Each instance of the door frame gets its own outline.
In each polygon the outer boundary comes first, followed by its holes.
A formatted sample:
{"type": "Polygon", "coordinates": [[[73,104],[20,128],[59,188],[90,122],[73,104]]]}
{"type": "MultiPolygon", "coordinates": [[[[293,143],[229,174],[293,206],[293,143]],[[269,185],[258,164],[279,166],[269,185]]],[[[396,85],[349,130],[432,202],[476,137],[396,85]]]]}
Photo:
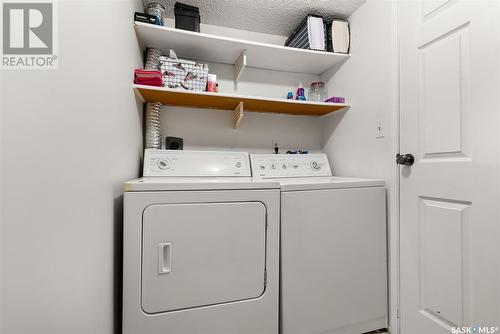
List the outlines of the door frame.
{"type": "MultiPolygon", "coordinates": [[[[400,167],[394,161],[393,170],[394,176],[393,195],[388,202],[389,206],[388,245],[388,250],[389,302],[389,330],[391,334],[400,334],[400,232],[400,167]]],[[[393,31],[392,38],[392,52],[391,56],[393,60],[392,70],[393,94],[392,99],[393,106],[392,121],[393,127],[392,131],[393,137],[392,143],[393,151],[393,157],[400,152],[401,124],[401,110],[400,91],[401,87],[400,74],[400,45],[399,40],[400,36],[399,25],[399,8],[398,1],[391,1],[392,4],[391,11],[393,31]]]]}

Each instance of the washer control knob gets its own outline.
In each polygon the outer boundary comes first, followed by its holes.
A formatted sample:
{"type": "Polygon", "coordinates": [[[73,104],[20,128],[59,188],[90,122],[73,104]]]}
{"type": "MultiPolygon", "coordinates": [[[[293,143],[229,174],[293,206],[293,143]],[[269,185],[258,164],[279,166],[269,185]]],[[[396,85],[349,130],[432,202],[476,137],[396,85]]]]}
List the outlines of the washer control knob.
{"type": "Polygon", "coordinates": [[[157,163],[158,168],[162,170],[170,169],[171,165],[170,160],[160,159],[157,163]]]}
{"type": "Polygon", "coordinates": [[[236,161],[236,168],[241,168],[242,164],[239,160],[237,163],[236,161]]]}
{"type": "Polygon", "coordinates": [[[311,164],[311,167],[315,170],[319,170],[321,169],[321,165],[316,161],[311,161],[310,166],[311,164]]]}

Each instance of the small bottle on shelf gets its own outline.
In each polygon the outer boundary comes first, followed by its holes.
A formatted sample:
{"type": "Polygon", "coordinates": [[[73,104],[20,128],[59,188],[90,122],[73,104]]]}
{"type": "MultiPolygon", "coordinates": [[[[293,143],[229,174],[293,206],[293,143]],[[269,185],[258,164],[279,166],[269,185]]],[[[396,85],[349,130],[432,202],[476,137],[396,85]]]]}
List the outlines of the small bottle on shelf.
{"type": "Polygon", "coordinates": [[[216,92],[218,91],[217,82],[217,76],[214,74],[208,74],[207,88],[207,92],[216,92]]]}
{"type": "Polygon", "coordinates": [[[305,92],[304,87],[303,89],[302,83],[300,83],[296,93],[295,99],[298,100],[302,101],[306,101],[305,92]]]}

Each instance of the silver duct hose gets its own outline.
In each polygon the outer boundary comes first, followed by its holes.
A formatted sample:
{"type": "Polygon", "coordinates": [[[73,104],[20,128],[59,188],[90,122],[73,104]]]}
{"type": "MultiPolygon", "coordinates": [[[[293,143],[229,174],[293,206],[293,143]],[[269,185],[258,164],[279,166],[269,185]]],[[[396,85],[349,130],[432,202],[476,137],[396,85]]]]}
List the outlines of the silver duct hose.
{"type": "MultiPolygon", "coordinates": [[[[161,149],[160,122],[161,103],[156,103],[146,103],[145,122],[145,148],[156,149],[161,149]]],[[[158,49],[150,48],[147,53],[146,59],[145,70],[159,70],[160,68],[159,58],[162,54],[162,51],[158,49]]]]}
{"type": "Polygon", "coordinates": [[[145,122],[145,149],[161,149],[160,122],[160,115],[162,104],[158,102],[153,103],[146,103],[145,122]]]}
{"type": "Polygon", "coordinates": [[[152,48],[151,48],[147,50],[147,52],[145,66],[145,70],[154,70],[159,71],[160,69],[160,56],[162,56],[162,51],[158,49],[152,48]]]}

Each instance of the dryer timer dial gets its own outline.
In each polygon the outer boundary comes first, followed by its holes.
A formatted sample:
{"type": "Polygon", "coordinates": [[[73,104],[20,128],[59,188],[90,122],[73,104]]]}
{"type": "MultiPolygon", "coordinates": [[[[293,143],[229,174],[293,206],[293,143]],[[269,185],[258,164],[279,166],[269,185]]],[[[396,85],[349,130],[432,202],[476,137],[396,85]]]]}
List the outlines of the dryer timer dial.
{"type": "Polygon", "coordinates": [[[159,169],[163,170],[170,169],[171,165],[170,161],[167,159],[161,159],[157,161],[157,165],[159,169]]]}
{"type": "Polygon", "coordinates": [[[321,168],[320,162],[319,164],[318,161],[313,160],[313,162],[312,160],[310,164],[312,168],[312,169],[316,170],[320,170],[321,168]]]}

